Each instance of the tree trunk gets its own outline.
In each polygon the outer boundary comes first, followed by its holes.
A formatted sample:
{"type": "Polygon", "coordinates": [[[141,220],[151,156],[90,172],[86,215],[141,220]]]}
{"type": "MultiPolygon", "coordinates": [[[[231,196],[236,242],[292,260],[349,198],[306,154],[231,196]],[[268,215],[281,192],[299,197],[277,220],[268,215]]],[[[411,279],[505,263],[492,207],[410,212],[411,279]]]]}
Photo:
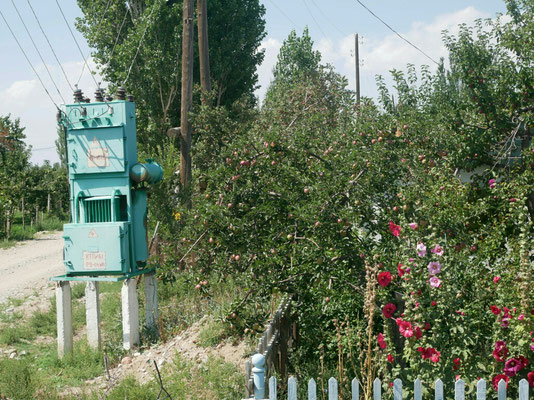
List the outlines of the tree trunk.
{"type": "MultiPolygon", "coordinates": [[[[181,153],[180,162],[180,177],[182,186],[188,191],[187,187],[191,184],[191,159],[190,155],[191,141],[191,124],[188,117],[188,114],[191,108],[192,102],[193,70],[193,9],[193,0],[184,0],[183,5],[183,24],[182,47],[182,74],[181,103],[181,132],[180,149],[181,153]]],[[[190,199],[188,199],[187,203],[190,208],[190,199]]]]}
{"type": "Polygon", "coordinates": [[[50,193],[48,193],[47,200],[47,211],[48,215],[50,213],[51,203],[51,197],[50,193]]]}
{"type": "Polygon", "coordinates": [[[24,231],[25,229],[25,201],[23,196],[22,201],[21,211],[22,217],[22,225],[24,231]]]}
{"type": "MultiPolygon", "coordinates": [[[[207,0],[197,0],[198,35],[199,53],[200,75],[201,85],[203,92],[210,92],[211,90],[210,70],[209,59],[208,31],[207,14],[207,0]]],[[[204,95],[202,98],[204,105],[206,100],[204,95]]]]}

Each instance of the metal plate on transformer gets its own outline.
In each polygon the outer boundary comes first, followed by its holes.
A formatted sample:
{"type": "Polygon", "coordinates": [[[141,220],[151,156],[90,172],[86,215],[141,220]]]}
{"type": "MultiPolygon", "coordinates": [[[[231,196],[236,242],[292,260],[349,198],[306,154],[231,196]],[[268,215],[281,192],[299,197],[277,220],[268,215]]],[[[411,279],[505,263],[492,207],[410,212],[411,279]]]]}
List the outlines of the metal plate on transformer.
{"type": "Polygon", "coordinates": [[[63,237],[65,242],[64,253],[64,260],[67,274],[86,274],[90,273],[103,274],[125,273],[129,272],[129,255],[128,251],[129,231],[129,222],[109,222],[107,223],[69,224],[64,225],[64,233],[63,237]]]}

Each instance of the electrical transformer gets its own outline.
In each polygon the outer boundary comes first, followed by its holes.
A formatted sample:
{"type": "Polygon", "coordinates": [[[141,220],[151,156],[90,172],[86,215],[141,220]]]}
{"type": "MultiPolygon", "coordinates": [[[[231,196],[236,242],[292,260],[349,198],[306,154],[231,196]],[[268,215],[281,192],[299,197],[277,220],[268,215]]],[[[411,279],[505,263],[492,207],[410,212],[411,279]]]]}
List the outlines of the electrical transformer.
{"type": "Polygon", "coordinates": [[[70,191],[71,223],[64,224],[64,262],[66,269],[66,277],[96,277],[110,275],[120,275],[124,278],[144,273],[148,257],[147,232],[147,185],[156,183],[162,179],[163,171],[159,165],[151,160],[138,164],[137,155],[135,104],[132,98],[126,100],[123,92],[119,91],[118,99],[104,101],[101,91],[97,91],[97,102],[89,103],[77,89],[75,93],[75,103],[65,105],[63,111],[58,114],[58,120],[65,128],[66,155],[69,174],[70,191]]]}

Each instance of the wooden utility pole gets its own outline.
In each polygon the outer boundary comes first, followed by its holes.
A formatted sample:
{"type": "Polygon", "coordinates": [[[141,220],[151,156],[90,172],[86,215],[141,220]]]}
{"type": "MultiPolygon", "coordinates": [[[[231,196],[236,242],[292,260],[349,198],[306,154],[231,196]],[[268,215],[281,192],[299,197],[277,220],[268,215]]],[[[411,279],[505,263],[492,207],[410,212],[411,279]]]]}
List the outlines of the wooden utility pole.
{"type": "MultiPolygon", "coordinates": [[[[209,59],[208,31],[207,14],[207,0],[197,0],[198,35],[199,53],[200,75],[201,85],[203,92],[210,92],[211,90],[210,70],[209,59]]],[[[204,96],[202,96],[202,101],[205,102],[204,96]]]]}
{"type": "Polygon", "coordinates": [[[183,23],[182,46],[181,103],[181,125],[180,148],[181,153],[180,162],[180,177],[182,186],[185,187],[189,186],[191,182],[191,158],[190,154],[191,144],[191,122],[189,121],[188,114],[191,109],[192,103],[193,71],[193,43],[194,25],[193,15],[194,5],[193,0],[183,0],[183,23]]]}
{"type": "Polygon", "coordinates": [[[359,46],[358,35],[356,32],[355,37],[355,72],[356,84],[355,82],[356,88],[356,101],[358,105],[360,102],[360,84],[359,63],[359,46]]]}

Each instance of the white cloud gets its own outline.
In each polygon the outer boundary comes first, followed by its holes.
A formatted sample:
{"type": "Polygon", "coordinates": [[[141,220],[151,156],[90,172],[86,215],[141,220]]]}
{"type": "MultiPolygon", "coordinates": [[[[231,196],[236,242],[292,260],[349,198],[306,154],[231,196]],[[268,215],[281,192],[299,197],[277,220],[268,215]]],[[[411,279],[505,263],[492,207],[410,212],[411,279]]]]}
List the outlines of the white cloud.
{"type": "MultiPolygon", "coordinates": [[[[21,125],[25,127],[26,143],[32,146],[34,150],[31,160],[34,163],[39,164],[46,160],[54,162],[59,160],[55,148],[55,141],[57,137],[56,108],[31,70],[27,72],[32,74],[32,79],[12,82],[8,87],[0,88],[0,115],[10,114],[14,118],[20,118],[21,125]]],[[[58,65],[47,65],[52,77],[58,86],[59,91],[67,103],[72,101],[72,91],[58,65]]],[[[43,64],[38,64],[36,69],[44,84],[51,96],[58,105],[63,102],[49,77],[43,64]]],[[[63,63],[63,67],[72,86],[78,81],[83,64],[83,60],[63,63]]],[[[92,98],[95,87],[95,84],[86,67],[78,86],[83,90],[86,96],[92,98]]],[[[96,70],[95,63],[89,58],[88,63],[92,71],[96,70]]]]}
{"type": "Polygon", "coordinates": [[[260,48],[261,49],[265,50],[265,55],[263,63],[257,68],[258,78],[258,83],[260,86],[260,88],[256,90],[255,94],[262,100],[271,81],[273,76],[272,71],[276,63],[277,57],[281,46],[281,42],[276,39],[269,37],[262,41],[260,48]]]}

